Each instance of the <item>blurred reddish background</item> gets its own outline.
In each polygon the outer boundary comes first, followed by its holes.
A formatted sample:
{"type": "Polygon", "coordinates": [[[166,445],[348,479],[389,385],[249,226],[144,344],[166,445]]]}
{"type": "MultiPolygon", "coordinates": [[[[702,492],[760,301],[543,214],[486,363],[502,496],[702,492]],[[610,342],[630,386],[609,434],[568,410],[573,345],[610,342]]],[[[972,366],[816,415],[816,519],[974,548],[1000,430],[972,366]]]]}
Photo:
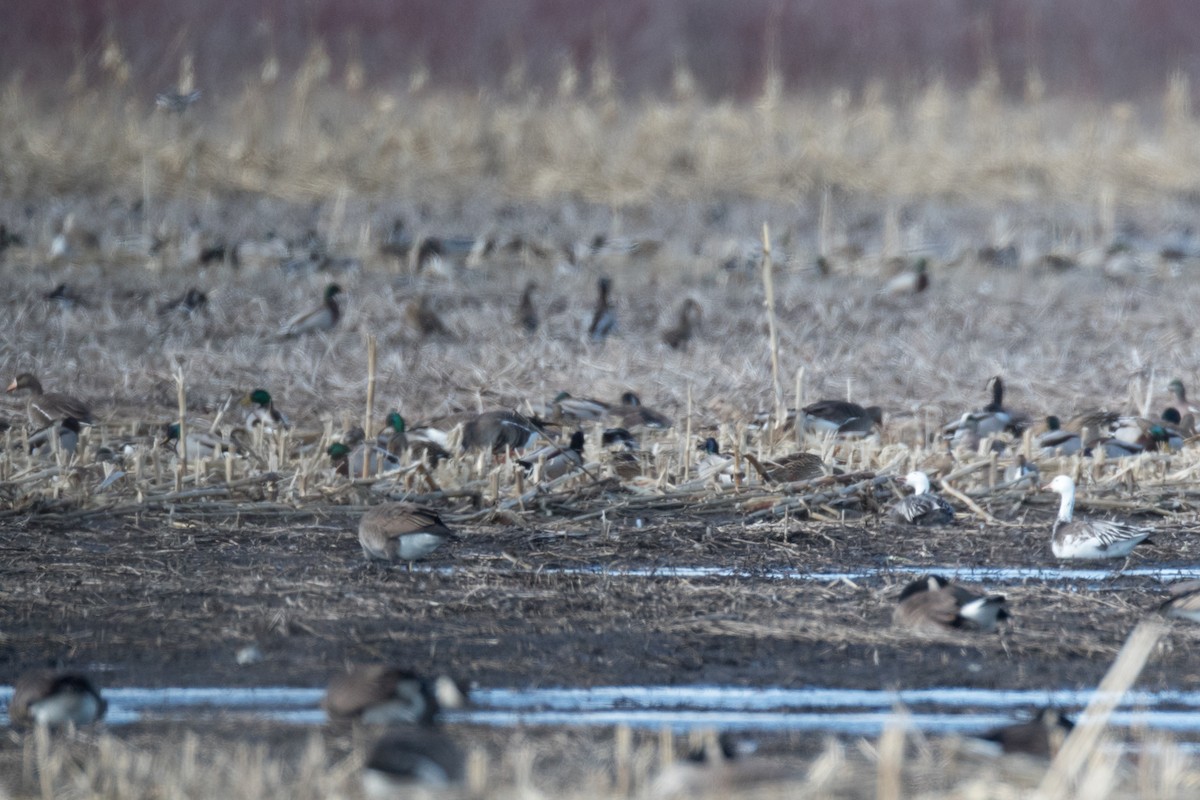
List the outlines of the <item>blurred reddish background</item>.
{"type": "Polygon", "coordinates": [[[380,86],[405,78],[416,63],[426,66],[434,84],[497,89],[514,63],[523,62],[528,86],[554,87],[567,62],[580,69],[583,87],[599,49],[610,55],[621,92],[633,96],[669,90],[673,66],[680,60],[689,66],[701,91],[708,96],[748,97],[761,89],[769,42],[788,89],[842,87],[854,89],[877,77],[890,89],[904,92],[941,76],[954,87],[976,82],[984,65],[995,64],[1006,92],[1020,94],[1030,69],[1036,69],[1050,93],[1109,99],[1159,98],[1170,73],[1181,70],[1195,82],[1200,61],[1200,13],[1195,0],[678,0],[309,0],[305,2],[212,0],[166,3],[156,0],[61,1],[8,0],[0,33],[0,76],[22,75],[29,86],[54,86],[83,61],[94,76],[105,31],[112,31],[123,49],[136,84],[152,91],[174,84],[183,52],[195,54],[197,85],[217,91],[258,70],[270,48],[278,55],[285,79],[319,36],[332,55],[335,76],[352,52],[361,57],[369,84],[380,86]]]}

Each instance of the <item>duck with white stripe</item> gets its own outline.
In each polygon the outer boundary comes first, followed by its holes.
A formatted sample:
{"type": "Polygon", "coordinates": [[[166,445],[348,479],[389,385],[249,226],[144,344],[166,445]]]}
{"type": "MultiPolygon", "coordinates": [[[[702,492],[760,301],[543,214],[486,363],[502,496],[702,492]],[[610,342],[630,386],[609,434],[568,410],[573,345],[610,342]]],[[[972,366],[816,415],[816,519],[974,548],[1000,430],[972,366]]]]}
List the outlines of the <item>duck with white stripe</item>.
{"type": "Polygon", "coordinates": [[[1061,497],[1060,509],[1052,529],[1052,551],[1058,559],[1087,559],[1120,558],[1128,556],[1134,547],[1148,538],[1152,532],[1152,528],[1135,526],[1113,520],[1089,518],[1075,518],[1074,513],[1076,486],[1074,480],[1066,474],[1055,477],[1044,489],[1058,493],[1061,497]]]}
{"type": "Polygon", "coordinates": [[[930,483],[927,475],[920,471],[912,471],[902,480],[914,490],[914,494],[904,497],[892,507],[890,514],[894,520],[908,524],[919,525],[939,525],[953,522],[955,513],[953,507],[938,495],[930,491],[930,483]]]}

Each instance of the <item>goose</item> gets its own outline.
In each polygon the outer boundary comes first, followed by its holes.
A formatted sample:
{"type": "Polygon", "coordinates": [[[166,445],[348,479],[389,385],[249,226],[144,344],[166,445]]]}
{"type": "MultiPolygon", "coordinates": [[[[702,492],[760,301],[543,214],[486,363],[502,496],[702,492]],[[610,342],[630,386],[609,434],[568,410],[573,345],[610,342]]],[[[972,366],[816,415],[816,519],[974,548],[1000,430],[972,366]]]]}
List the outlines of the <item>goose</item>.
{"type": "Polygon", "coordinates": [[[1053,758],[1057,754],[1063,743],[1074,727],[1074,723],[1057,709],[1046,707],[1038,710],[1032,719],[1028,721],[999,727],[982,734],[979,738],[999,744],[1005,754],[1023,754],[1045,759],[1053,758]]]}
{"type": "Polygon", "coordinates": [[[874,428],[882,426],[882,412],[878,406],[865,407],[848,401],[834,400],[822,400],[801,409],[803,424],[806,430],[839,435],[855,436],[868,435],[874,428]]]}
{"type": "Polygon", "coordinates": [[[385,664],[354,665],[331,678],[320,706],[333,723],[342,723],[356,721],[371,725],[402,724],[428,726],[434,724],[442,708],[462,708],[466,703],[466,692],[456,681],[444,675],[429,679],[409,670],[385,664]]]}
{"type": "Polygon", "coordinates": [[[362,769],[361,778],[363,793],[369,800],[395,800],[403,797],[418,796],[414,791],[415,786],[437,790],[452,787],[463,782],[465,775],[465,760],[461,749],[453,739],[441,732],[409,727],[397,727],[387,731],[370,750],[362,769]]]}
{"type": "Polygon", "coordinates": [[[898,522],[917,525],[939,525],[953,522],[955,514],[953,507],[939,496],[930,491],[930,483],[927,475],[920,471],[913,471],[906,475],[903,481],[914,490],[914,494],[901,498],[890,510],[891,517],[898,522]]]}
{"type": "Polygon", "coordinates": [[[819,455],[806,452],[797,452],[770,459],[759,459],[748,452],[744,457],[754,466],[764,480],[771,483],[790,483],[818,478],[826,475],[826,466],[819,455]]]}
{"type": "Polygon", "coordinates": [[[620,396],[620,405],[612,409],[612,414],[619,419],[624,427],[629,428],[641,427],[659,430],[669,429],[673,425],[673,421],[664,415],[644,405],[638,395],[631,391],[626,391],[620,396]]]}
{"type": "Polygon", "coordinates": [[[1127,557],[1136,545],[1145,540],[1152,532],[1151,528],[1134,526],[1112,520],[1081,518],[1073,518],[1076,489],[1075,481],[1068,475],[1058,475],[1042,489],[1058,493],[1061,497],[1060,509],[1052,529],[1052,551],[1058,559],[1094,559],[1127,557]]]}
{"type": "Polygon", "coordinates": [[[1013,414],[1003,407],[1003,394],[1004,388],[1001,376],[993,376],[986,385],[992,392],[992,401],[981,409],[965,413],[957,420],[943,427],[943,434],[956,441],[972,437],[984,438],[1008,431],[1018,433],[1018,425],[1013,414]]]}
{"type": "Polygon", "coordinates": [[[26,408],[28,419],[34,428],[41,429],[66,418],[71,417],[83,424],[92,424],[93,420],[90,410],[81,400],[69,395],[53,392],[45,392],[38,378],[30,372],[18,374],[5,390],[9,393],[25,390],[30,392],[26,408]]]}
{"type": "Polygon", "coordinates": [[[667,330],[663,334],[663,340],[670,348],[678,350],[685,347],[689,342],[702,321],[702,311],[700,305],[693,298],[688,298],[683,303],[680,309],[678,322],[676,326],[667,330]]]}
{"type": "Polygon", "coordinates": [[[951,583],[945,578],[935,575],[928,575],[909,583],[898,596],[899,603],[893,613],[893,625],[917,629],[957,629],[988,632],[994,631],[998,623],[1009,618],[1005,597],[1001,595],[984,595],[951,583]]]}
{"type": "Polygon", "coordinates": [[[577,430],[572,435],[567,449],[552,445],[544,447],[517,461],[528,473],[532,474],[534,467],[541,463],[539,475],[541,480],[553,480],[568,474],[582,467],[585,440],[583,431],[577,430]]]}
{"type": "Polygon", "coordinates": [[[81,725],[96,722],[104,716],[108,705],[100,693],[86,676],[76,673],[43,670],[25,673],[15,682],[8,710],[9,720],[17,727],[36,726],[56,727],[71,724],[81,725]]]}
{"type": "Polygon", "coordinates": [[[518,307],[516,317],[517,324],[525,331],[531,334],[535,332],[540,324],[536,308],[533,301],[533,294],[538,288],[536,282],[530,280],[524,287],[518,307]]]}
{"type": "Polygon", "coordinates": [[[369,559],[393,561],[398,560],[408,561],[411,570],[412,562],[427,557],[447,541],[458,537],[445,523],[434,509],[405,502],[388,502],[374,507],[364,513],[359,522],[358,538],[365,557],[369,559]]]}
{"type": "Polygon", "coordinates": [[[295,337],[314,332],[332,330],[337,324],[340,319],[340,309],[335,299],[343,290],[336,284],[329,284],[324,292],[322,304],[313,309],[295,316],[284,324],[281,331],[281,336],[285,338],[295,337]]]}
{"type": "Polygon", "coordinates": [[[271,434],[280,429],[287,429],[291,427],[290,421],[286,415],[275,407],[270,393],[266,389],[258,388],[243,397],[242,404],[251,407],[245,419],[245,428],[251,432],[260,426],[264,433],[271,434]]]}
{"type": "Polygon", "coordinates": [[[608,277],[601,277],[597,282],[598,293],[597,302],[588,331],[589,338],[594,342],[602,342],[617,329],[616,314],[610,303],[611,281],[608,277]]]}
{"type": "Polygon", "coordinates": [[[1182,619],[1194,622],[1200,622],[1200,580],[1190,580],[1173,584],[1167,588],[1171,596],[1159,606],[1159,611],[1169,618],[1182,619]]]}

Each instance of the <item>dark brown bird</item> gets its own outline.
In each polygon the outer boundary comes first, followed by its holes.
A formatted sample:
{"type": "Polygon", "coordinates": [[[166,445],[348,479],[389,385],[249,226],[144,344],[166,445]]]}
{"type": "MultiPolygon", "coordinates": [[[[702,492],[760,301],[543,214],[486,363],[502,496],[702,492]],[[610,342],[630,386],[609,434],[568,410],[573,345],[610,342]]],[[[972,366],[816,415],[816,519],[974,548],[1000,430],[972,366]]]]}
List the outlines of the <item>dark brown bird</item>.
{"type": "Polygon", "coordinates": [[[455,534],[444,524],[436,510],[406,502],[389,502],[372,508],[363,514],[360,520],[358,537],[365,556],[369,559],[393,561],[398,559],[412,562],[428,556],[449,539],[455,538],[455,534]]]}
{"type": "Polygon", "coordinates": [[[1038,710],[1033,719],[1026,722],[1000,727],[983,734],[980,738],[1000,744],[1004,752],[1008,754],[1019,753],[1045,759],[1053,758],[1057,754],[1063,743],[1073,729],[1074,723],[1055,708],[1046,707],[1038,710]]]}
{"type": "Polygon", "coordinates": [[[442,789],[461,783],[465,776],[465,763],[462,751],[452,738],[440,732],[410,727],[396,727],[386,732],[372,748],[362,768],[362,785],[364,795],[372,800],[417,796],[415,787],[442,789]]]}
{"type": "Polygon", "coordinates": [[[664,332],[663,341],[673,349],[679,349],[685,347],[691,339],[701,323],[702,319],[702,309],[694,299],[687,298],[681,307],[678,324],[674,327],[664,332]]]}
{"type": "Polygon", "coordinates": [[[8,709],[9,718],[14,726],[41,726],[56,727],[69,724],[89,724],[103,718],[108,705],[87,677],[76,673],[63,673],[46,670],[26,673],[16,681],[8,709]]]}
{"type": "Polygon", "coordinates": [[[361,721],[366,724],[402,724],[427,726],[433,724],[442,708],[461,708],[466,702],[466,692],[448,676],[440,676],[432,680],[420,676],[409,670],[383,664],[354,666],[330,679],[321,707],[333,722],[361,721]]]}
{"type": "Polygon", "coordinates": [[[533,294],[537,288],[537,284],[530,280],[523,290],[517,312],[517,322],[526,332],[531,333],[535,332],[539,325],[538,314],[533,302],[533,294]]]}
{"type": "Polygon", "coordinates": [[[448,339],[456,338],[440,317],[432,308],[427,296],[422,295],[408,305],[406,313],[409,324],[415,330],[424,338],[437,336],[448,339]]]}
{"type": "Polygon", "coordinates": [[[91,424],[93,420],[90,411],[84,403],[75,397],[59,393],[45,392],[37,377],[27,372],[18,375],[6,388],[9,393],[21,390],[30,390],[30,395],[27,405],[27,414],[31,424],[39,429],[69,417],[85,424],[91,424]]]}
{"type": "Polygon", "coordinates": [[[621,420],[622,425],[627,428],[644,427],[654,429],[666,429],[672,427],[673,423],[671,419],[660,413],[643,405],[638,395],[628,390],[620,396],[621,404],[610,412],[621,420]]]}
{"type": "Polygon", "coordinates": [[[761,460],[749,453],[743,455],[749,461],[766,481],[774,483],[789,483],[813,479],[824,476],[826,472],[825,464],[818,454],[804,452],[798,452],[785,455],[778,458],[761,460]]]}
{"type": "Polygon", "coordinates": [[[597,302],[588,331],[590,339],[594,342],[603,341],[616,330],[617,322],[615,311],[610,304],[611,279],[602,276],[598,281],[598,293],[597,302]]]}
{"type": "Polygon", "coordinates": [[[893,614],[893,625],[920,630],[935,630],[956,629],[989,632],[994,631],[999,621],[1009,618],[1004,596],[979,594],[959,585],[952,585],[947,579],[934,575],[929,575],[909,583],[899,595],[899,603],[893,614]]]}

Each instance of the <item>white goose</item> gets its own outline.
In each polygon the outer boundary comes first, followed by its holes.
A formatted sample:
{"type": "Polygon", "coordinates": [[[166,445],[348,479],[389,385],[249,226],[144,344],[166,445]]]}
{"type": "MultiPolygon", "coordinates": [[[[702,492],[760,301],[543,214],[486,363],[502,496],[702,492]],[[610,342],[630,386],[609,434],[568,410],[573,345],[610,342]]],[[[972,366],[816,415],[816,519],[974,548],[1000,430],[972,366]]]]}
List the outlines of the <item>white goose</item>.
{"type": "Polygon", "coordinates": [[[1136,545],[1145,540],[1152,532],[1151,528],[1133,526],[1112,520],[1103,519],[1073,518],[1076,486],[1073,479],[1067,475],[1059,475],[1042,489],[1057,492],[1061,497],[1060,509],[1052,529],[1052,549],[1055,556],[1061,559],[1094,559],[1127,557],[1136,545]]]}
{"type": "Polygon", "coordinates": [[[927,475],[920,471],[912,471],[903,479],[906,484],[913,488],[914,494],[904,497],[892,507],[890,514],[896,521],[917,525],[930,525],[947,524],[953,522],[955,513],[953,507],[938,495],[930,492],[930,482],[927,475]]]}

